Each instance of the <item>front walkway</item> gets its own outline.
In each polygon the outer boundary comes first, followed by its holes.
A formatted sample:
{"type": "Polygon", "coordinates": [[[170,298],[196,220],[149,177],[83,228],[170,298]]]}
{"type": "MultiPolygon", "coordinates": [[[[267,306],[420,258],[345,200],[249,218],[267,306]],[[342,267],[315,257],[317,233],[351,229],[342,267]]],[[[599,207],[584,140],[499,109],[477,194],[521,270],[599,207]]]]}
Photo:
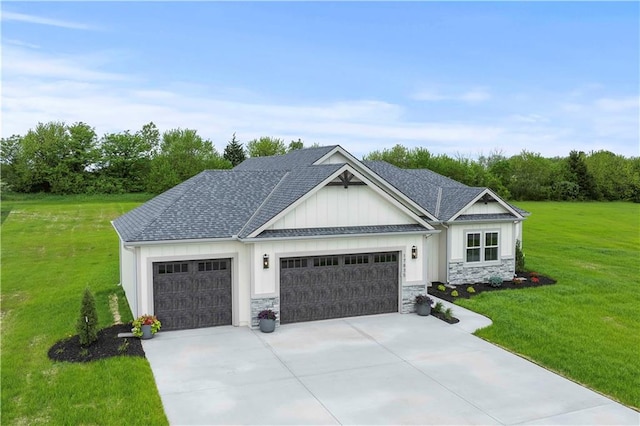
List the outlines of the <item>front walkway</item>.
{"type": "Polygon", "coordinates": [[[491,324],[486,318],[456,306],[453,314],[463,320],[457,325],[449,325],[435,318],[412,315],[390,314],[284,325],[270,335],[246,328],[222,327],[160,333],[144,344],[168,418],[172,424],[506,424],[621,424],[640,425],[640,414],[470,334],[476,328],[491,324]]]}

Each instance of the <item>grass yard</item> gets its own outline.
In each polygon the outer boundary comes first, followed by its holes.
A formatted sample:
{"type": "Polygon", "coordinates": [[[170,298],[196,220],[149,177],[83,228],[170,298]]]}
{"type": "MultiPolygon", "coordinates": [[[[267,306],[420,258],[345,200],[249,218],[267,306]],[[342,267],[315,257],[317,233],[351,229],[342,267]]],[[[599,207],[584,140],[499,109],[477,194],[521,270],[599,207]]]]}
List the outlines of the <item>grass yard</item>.
{"type": "Polygon", "coordinates": [[[484,314],[493,319],[494,325],[475,333],[483,338],[523,355],[552,370],[633,407],[640,408],[640,204],[622,203],[576,203],[522,202],[517,205],[531,212],[531,216],[525,221],[523,243],[527,268],[559,280],[556,285],[532,289],[484,293],[472,299],[457,301],[460,305],[484,314]]]}
{"type": "MultiPolygon", "coordinates": [[[[119,281],[117,237],[110,224],[111,220],[146,200],[146,196],[16,197],[2,202],[2,340],[1,344],[2,424],[167,424],[149,364],[145,359],[120,357],[86,364],[54,363],[47,358],[47,351],[57,340],[75,333],[74,328],[84,287],[89,285],[96,296],[101,326],[108,326],[114,321],[108,306],[109,296],[117,295],[123,321],[131,319],[119,281]]],[[[459,304],[490,316],[495,325],[478,332],[480,336],[524,355],[553,370],[635,407],[640,406],[640,258],[640,205],[625,203],[517,203],[534,214],[525,223],[524,249],[527,256],[527,267],[558,279],[557,285],[534,289],[486,293],[459,304]]]]}
{"type": "Polygon", "coordinates": [[[2,269],[1,308],[2,330],[1,353],[1,424],[130,424],[151,425],[167,423],[149,364],[144,358],[120,357],[85,364],[55,363],[47,359],[47,351],[57,340],[75,333],[75,324],[79,311],[83,288],[89,285],[95,295],[101,327],[112,325],[113,317],[108,306],[108,298],[114,294],[118,297],[119,309],[124,321],[131,320],[122,289],[116,285],[119,281],[117,237],[110,224],[111,220],[139,204],[149,197],[127,195],[106,197],[15,197],[2,201],[2,269]]]}

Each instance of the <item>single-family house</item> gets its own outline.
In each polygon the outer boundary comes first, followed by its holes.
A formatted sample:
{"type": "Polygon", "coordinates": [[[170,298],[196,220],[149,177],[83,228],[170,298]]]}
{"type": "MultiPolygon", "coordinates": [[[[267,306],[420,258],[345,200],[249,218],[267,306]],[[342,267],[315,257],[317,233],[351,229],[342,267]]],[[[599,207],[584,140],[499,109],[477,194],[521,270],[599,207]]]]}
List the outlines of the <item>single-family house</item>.
{"type": "Polygon", "coordinates": [[[338,145],[296,150],[285,155],[248,159],[231,170],[206,170],[114,220],[113,225],[119,236],[120,279],[133,315],[154,314],[162,321],[164,330],[226,325],[257,326],[257,313],[264,309],[276,310],[280,324],[368,314],[414,311],[413,298],[433,282],[457,284],[485,281],[491,276],[513,278],[515,265],[515,244],[522,234],[522,223],[527,213],[507,203],[489,188],[470,187],[425,169],[401,169],[382,161],[360,161],[338,145]]]}

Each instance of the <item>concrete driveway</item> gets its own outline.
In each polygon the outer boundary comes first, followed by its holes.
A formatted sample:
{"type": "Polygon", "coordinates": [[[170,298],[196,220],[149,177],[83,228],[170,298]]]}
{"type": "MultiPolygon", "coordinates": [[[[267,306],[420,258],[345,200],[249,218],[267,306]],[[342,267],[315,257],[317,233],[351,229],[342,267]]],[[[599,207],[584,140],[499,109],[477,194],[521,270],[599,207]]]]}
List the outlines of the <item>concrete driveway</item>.
{"type": "Polygon", "coordinates": [[[412,315],[388,314],[280,326],[272,335],[245,328],[223,327],[160,333],[144,344],[169,421],[173,424],[506,424],[640,424],[640,414],[628,408],[471,335],[471,331],[489,323],[487,319],[456,306],[454,314],[463,320],[459,326],[451,326],[435,318],[412,315]]]}

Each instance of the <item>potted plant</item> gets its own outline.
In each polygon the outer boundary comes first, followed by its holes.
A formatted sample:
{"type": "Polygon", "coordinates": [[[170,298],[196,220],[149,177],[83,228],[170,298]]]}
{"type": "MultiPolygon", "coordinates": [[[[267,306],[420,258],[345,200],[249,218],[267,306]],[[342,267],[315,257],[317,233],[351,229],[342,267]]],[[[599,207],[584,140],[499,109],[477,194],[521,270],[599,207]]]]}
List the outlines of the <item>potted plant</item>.
{"type": "Polygon", "coordinates": [[[432,299],[426,295],[419,294],[415,298],[416,311],[418,315],[422,316],[426,316],[430,315],[431,309],[432,299]]]}
{"type": "Polygon", "coordinates": [[[142,339],[151,339],[155,333],[157,333],[161,327],[161,323],[155,316],[151,315],[142,315],[136,319],[132,322],[133,326],[132,331],[133,335],[142,339]]]}
{"type": "Polygon", "coordinates": [[[276,313],[270,309],[262,310],[258,315],[259,325],[261,331],[265,333],[272,333],[275,329],[276,317],[276,313]]]}

